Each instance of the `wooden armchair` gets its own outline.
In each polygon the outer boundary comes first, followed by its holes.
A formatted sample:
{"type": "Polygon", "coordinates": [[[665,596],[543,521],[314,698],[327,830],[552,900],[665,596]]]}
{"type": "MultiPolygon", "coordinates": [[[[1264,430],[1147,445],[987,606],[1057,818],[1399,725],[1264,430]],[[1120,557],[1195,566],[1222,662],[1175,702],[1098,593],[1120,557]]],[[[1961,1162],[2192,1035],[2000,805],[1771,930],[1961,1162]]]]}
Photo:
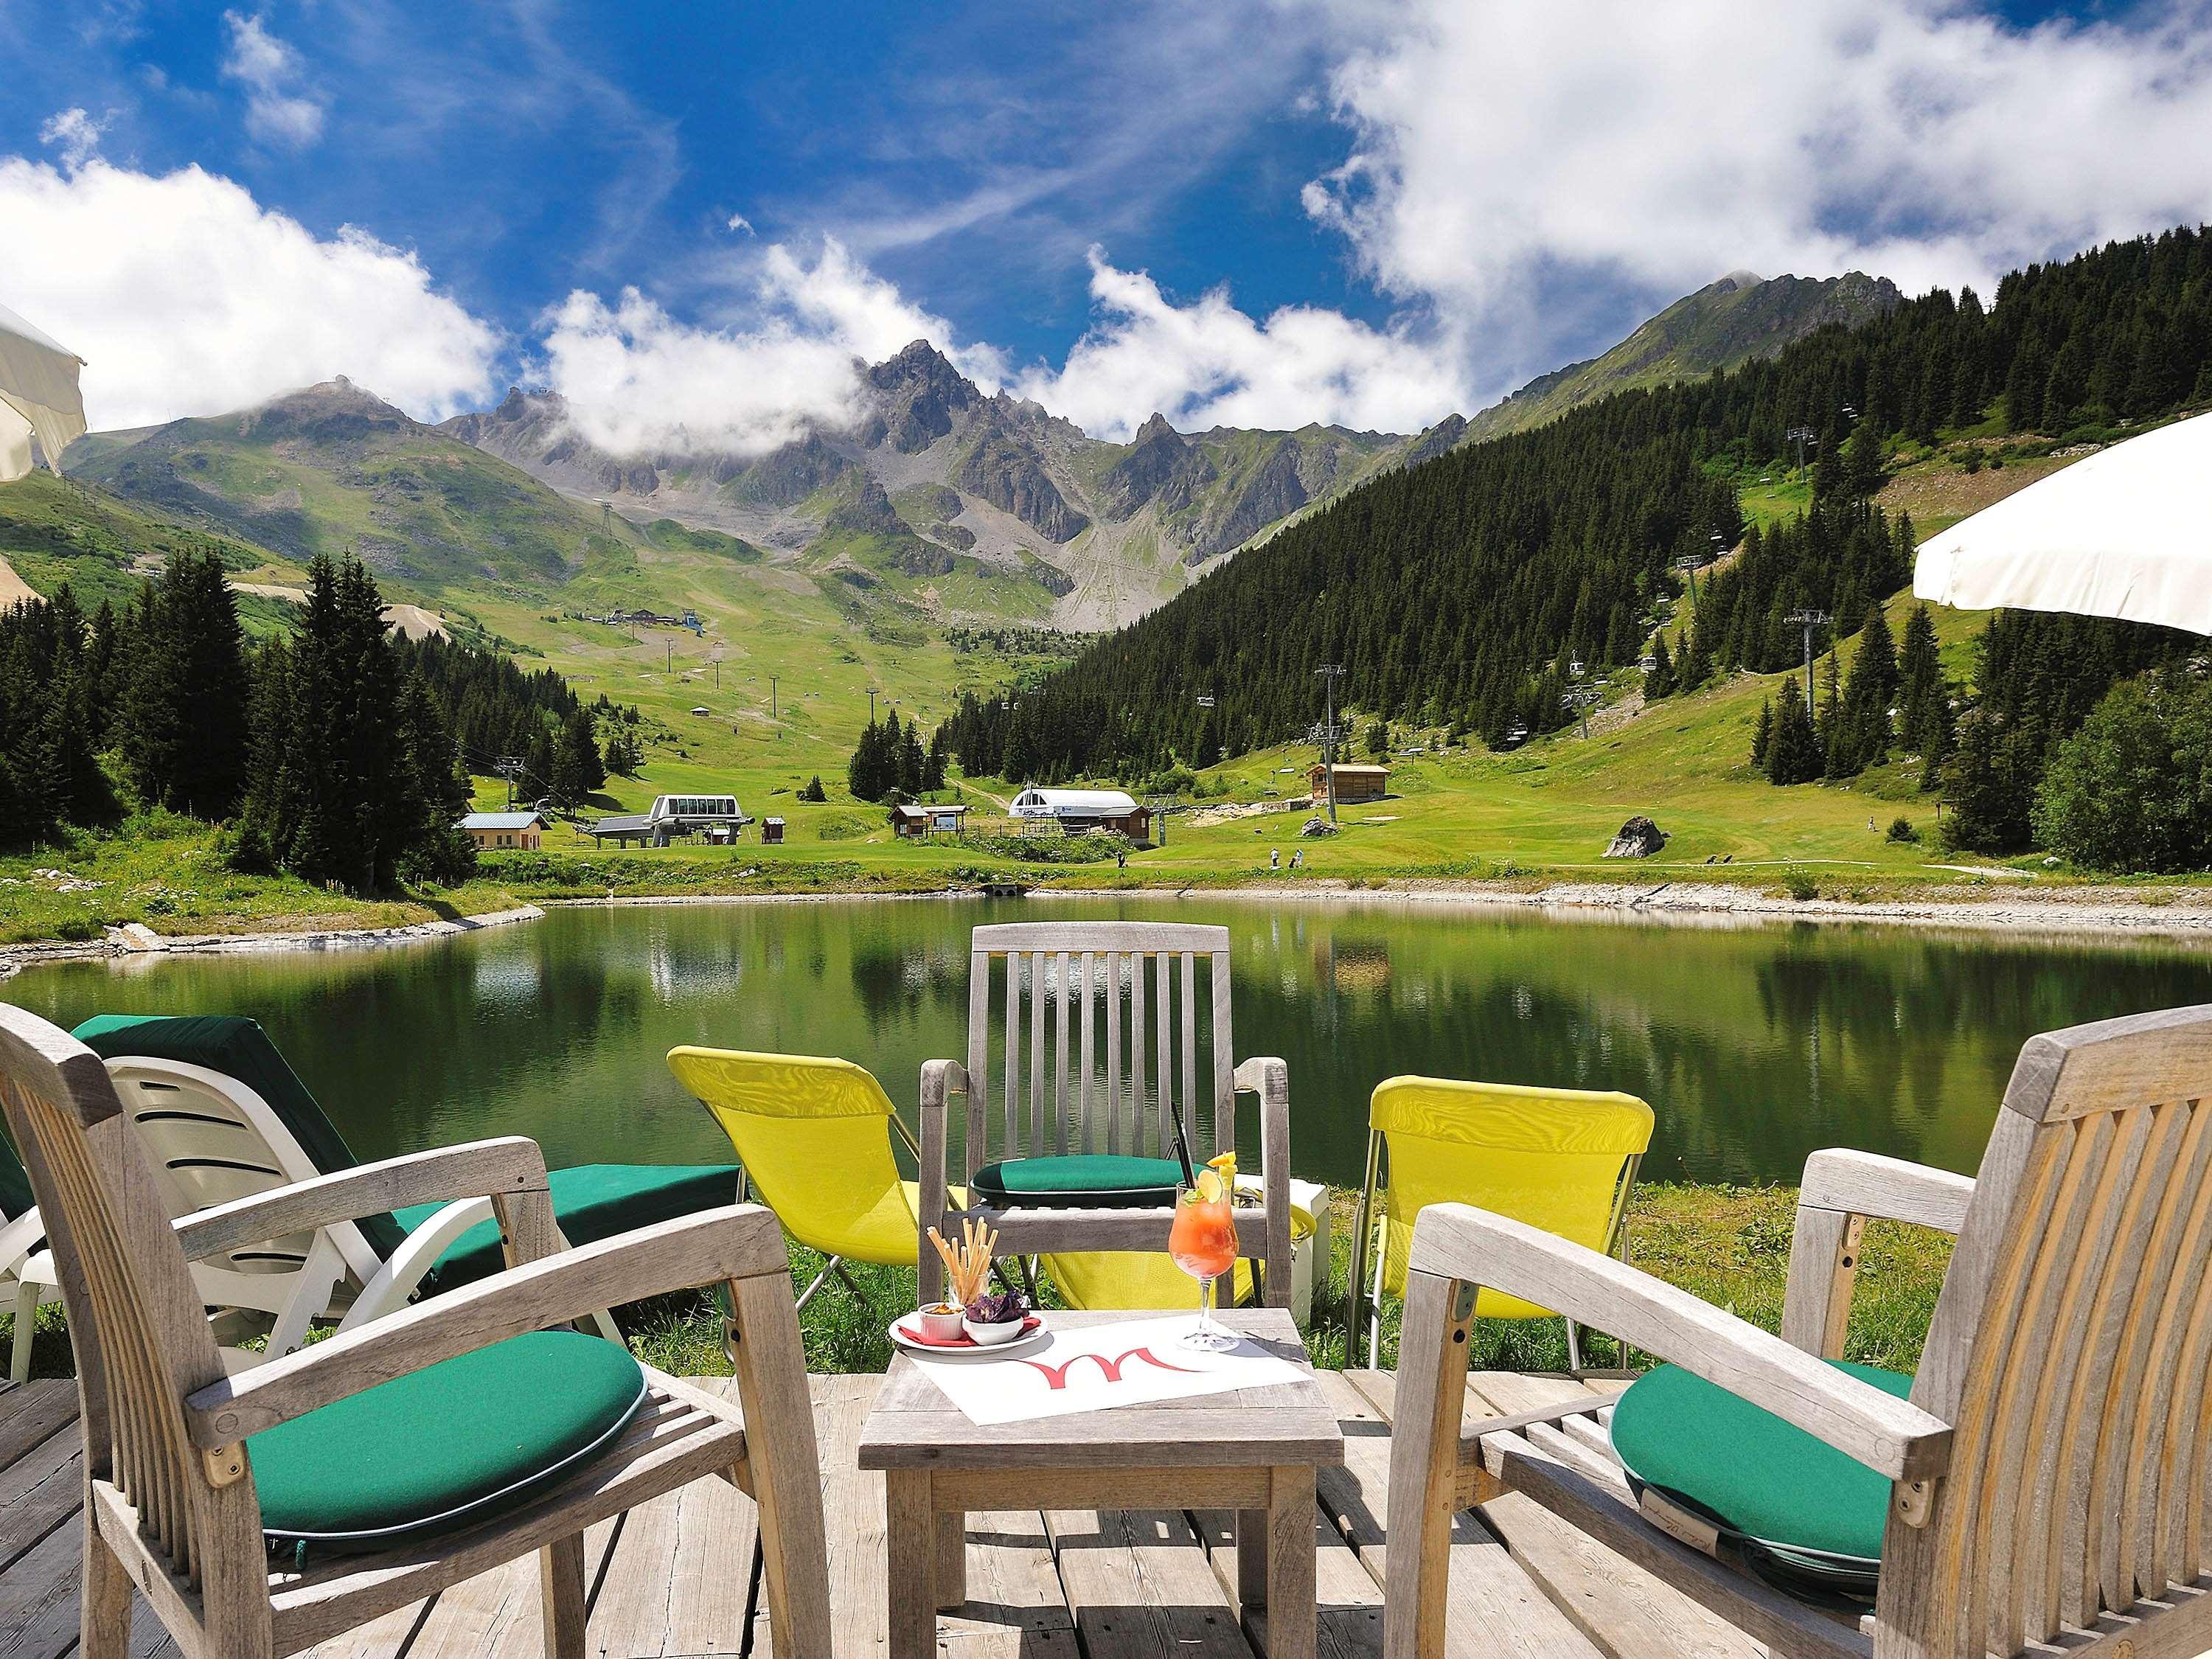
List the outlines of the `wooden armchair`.
{"type": "MultiPolygon", "coordinates": [[[[988,1219],[1009,1254],[1164,1252],[1174,1215],[1171,1115],[1179,1115],[1195,1159],[1235,1149],[1237,1095],[1256,1093],[1261,1110],[1261,1205],[1236,1211],[1245,1255],[1260,1241],[1267,1303],[1289,1307],[1292,1285],[1287,1068],[1280,1059],[1233,1060],[1228,929],[1220,927],[1131,921],[1019,923],[979,927],[972,933],[967,1060],[927,1062],[921,1077],[920,1220],[950,1230],[962,1212],[988,1219]],[[1050,1158],[1150,1170],[1151,1192],[1130,1203],[1006,1202],[994,1194],[991,1172],[1006,1161],[1050,1158]],[[963,1096],[959,1176],[954,1176],[949,1097],[963,1096]],[[1210,1100],[1211,1146],[1200,1151],[1200,1099],[1210,1100]],[[965,1181],[970,1207],[952,1211],[948,1189],[965,1181]],[[1000,1097],[990,1100],[993,1049],[1000,1055],[1000,1097]],[[991,1040],[994,1002],[1004,1007],[997,1044],[991,1040]],[[1206,1064],[1201,1097],[1201,1032],[1206,1064]],[[1206,963],[1203,1000],[1198,963],[1206,963]]],[[[922,1300],[941,1294],[943,1267],[925,1237],[916,1241],[922,1300]]],[[[1081,1262],[1110,1296],[1112,1271],[1081,1262]]],[[[1127,1305],[1116,1298],[1085,1305],[1127,1305]]]]}
{"type": "Polygon", "coordinates": [[[561,1252],[538,1149],[526,1139],[489,1140],[368,1165],[252,1196],[170,1223],[161,1189],[96,1054],[34,1015],[0,1004],[0,1101],[47,1221],[76,1354],[87,1486],[81,1653],[116,1659],[128,1650],[134,1583],[189,1659],[260,1659],[295,1652],[533,1550],[540,1554],[547,1653],[577,1659],[585,1652],[584,1532],[592,1523],[709,1474],[730,1480],[758,1503],[773,1638],[779,1654],[830,1655],[826,1550],[811,1408],[781,1229],[764,1209],[732,1206],[561,1252]],[[225,1375],[188,1262],[392,1206],[489,1194],[503,1236],[508,1270],[234,1377],[225,1375]],[[599,1339],[546,1329],[614,1303],[718,1282],[727,1286],[738,1407],[643,1367],[599,1339]],[[559,1382],[529,1391],[499,1385],[526,1364],[559,1382]],[[456,1419],[489,1413],[501,1431],[472,1438],[456,1419]]]}
{"type": "Polygon", "coordinates": [[[1392,1455],[1385,1651],[1389,1659],[1441,1654],[1449,1518],[1460,1507],[1516,1489],[1683,1591],[1778,1655],[1887,1659],[2069,1654],[2133,1659],[2195,1655],[2212,1645],[2205,1509],[2212,1402],[2212,1006],[2092,1024],[2035,1037],[2023,1048],[1975,1181],[1856,1153],[1819,1153],[1808,1164],[1781,1338],[1769,1334],[1590,1250],[1464,1205],[1425,1211],[1414,1233],[1392,1455]],[[1478,1285],[1537,1299],[1669,1361],[1613,1402],[1595,1396],[1462,1434],[1468,1328],[1478,1285]],[[1838,1364],[1863,1220],[1870,1216],[1933,1225],[1959,1237],[1918,1370],[1914,1377],[1838,1364]],[[1723,1474],[1653,1469],[1653,1448],[1695,1424],[1650,1420],[1645,1399],[1719,1401],[1736,1429],[1723,1474]],[[1761,1459],[1777,1462],[1770,1493],[1861,1514],[1822,1518],[1868,1540],[1873,1559],[1858,1561],[1749,1521],[1761,1459]],[[1830,1587],[1815,1596],[1802,1568],[1830,1587]]]}

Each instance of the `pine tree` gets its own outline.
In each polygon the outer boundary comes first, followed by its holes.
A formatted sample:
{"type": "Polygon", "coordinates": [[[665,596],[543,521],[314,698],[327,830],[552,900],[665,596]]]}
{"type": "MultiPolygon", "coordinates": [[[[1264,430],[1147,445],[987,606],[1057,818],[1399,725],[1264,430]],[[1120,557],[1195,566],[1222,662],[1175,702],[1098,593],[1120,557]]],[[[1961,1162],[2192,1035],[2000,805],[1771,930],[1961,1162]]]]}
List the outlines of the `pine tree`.
{"type": "Polygon", "coordinates": [[[1940,786],[1942,769],[1956,744],[1956,728],[1931,616],[1925,604],[1917,605],[1908,618],[1900,661],[1901,737],[1906,747],[1923,759],[1922,788],[1931,791],[1940,786]]]}
{"type": "Polygon", "coordinates": [[[182,550],[173,554],[142,606],[125,756],[135,786],[147,802],[208,818],[227,818],[234,813],[244,789],[251,744],[246,724],[248,689],[243,635],[220,558],[212,549],[182,550]]]}
{"type": "Polygon", "coordinates": [[[594,737],[591,717],[580,708],[568,717],[555,744],[550,790],[555,800],[564,807],[574,808],[606,784],[606,771],[594,737]]]}
{"type": "Polygon", "coordinates": [[[1689,631],[1677,659],[1678,690],[1686,692],[1700,689],[1712,678],[1715,664],[1709,630],[1702,626],[1693,626],[1689,631]]]}
{"type": "Polygon", "coordinates": [[[1785,691],[1777,704],[1766,751],[1767,770],[1771,781],[1779,787],[1818,780],[1825,771],[1821,742],[1802,700],[1793,690],[1785,691]]]}
{"type": "MultiPolygon", "coordinates": [[[[897,787],[909,797],[919,796],[927,786],[927,757],[920,738],[918,720],[908,721],[898,736],[896,756],[897,787]]],[[[894,730],[898,726],[895,714],[891,718],[894,730]]]]}
{"type": "Polygon", "coordinates": [[[923,782],[925,791],[933,793],[947,788],[951,749],[950,740],[944,726],[940,726],[933,734],[927,750],[923,782]]]}
{"type": "Polygon", "coordinates": [[[1754,727],[1750,758],[1753,768],[1762,772],[1766,772],[1775,721],[1772,698],[1763,699],[1754,727]]]}
{"type": "Polygon", "coordinates": [[[321,555],[310,565],[308,597],[289,670],[292,751],[284,799],[297,816],[293,823],[263,827],[262,833],[277,860],[305,878],[362,891],[387,890],[396,882],[398,857],[420,835],[423,809],[404,745],[398,663],[386,640],[380,596],[365,568],[351,557],[338,564],[321,555]]]}
{"type": "Polygon", "coordinates": [[[1886,761],[1893,736],[1888,712],[1897,696],[1899,678],[1893,638],[1880,605],[1871,606],[1859,636],[1859,647],[1837,709],[1835,733],[1829,738],[1827,775],[1832,778],[1849,777],[1886,761]]]}
{"type": "Polygon", "coordinates": [[[811,775],[808,783],[799,791],[797,799],[808,803],[826,803],[826,792],[819,775],[811,775]]]}
{"type": "Polygon", "coordinates": [[[406,759],[404,788],[416,815],[416,830],[399,857],[400,872],[409,881],[434,881],[448,886],[466,879],[477,868],[474,842],[459,823],[471,807],[471,786],[454,739],[422,675],[410,672],[403,688],[399,720],[406,759]]]}
{"type": "Polygon", "coordinates": [[[1662,632],[1656,637],[1652,653],[1653,667],[1646,672],[1644,681],[1644,693],[1647,702],[1662,699],[1672,694],[1675,688],[1675,668],[1665,637],[1662,632]]]}

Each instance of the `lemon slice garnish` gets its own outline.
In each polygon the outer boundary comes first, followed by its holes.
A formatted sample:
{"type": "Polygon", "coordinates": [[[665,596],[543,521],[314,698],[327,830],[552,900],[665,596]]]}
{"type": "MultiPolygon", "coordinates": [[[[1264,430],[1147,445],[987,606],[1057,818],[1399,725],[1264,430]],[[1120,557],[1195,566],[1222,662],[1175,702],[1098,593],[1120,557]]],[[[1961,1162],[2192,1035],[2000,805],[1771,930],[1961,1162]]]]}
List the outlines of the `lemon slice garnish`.
{"type": "Polygon", "coordinates": [[[1195,1185],[1195,1191],[1200,1202],[1210,1205],[1222,1202],[1227,1190],[1225,1179],[1219,1170],[1210,1164],[1198,1174],[1195,1185]]]}

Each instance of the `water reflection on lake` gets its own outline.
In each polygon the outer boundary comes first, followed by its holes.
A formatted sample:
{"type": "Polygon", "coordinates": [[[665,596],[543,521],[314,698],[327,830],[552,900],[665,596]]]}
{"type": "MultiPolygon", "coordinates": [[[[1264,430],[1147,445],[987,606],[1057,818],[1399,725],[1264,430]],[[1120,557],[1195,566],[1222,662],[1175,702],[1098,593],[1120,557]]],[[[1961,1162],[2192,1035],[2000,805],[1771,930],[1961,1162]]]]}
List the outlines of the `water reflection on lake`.
{"type": "Polygon", "coordinates": [[[1382,1078],[1409,1073],[1627,1091],[1650,1099],[1659,1116],[1649,1176],[1730,1181],[1795,1180],[1809,1150],[1844,1144],[1971,1171],[2021,1042],[2035,1031],[2141,1009],[2212,1001],[2212,954],[2189,945],[1824,926],[1635,924],[1438,903],[1269,903],[1224,901],[915,901],[562,909],[535,923],[404,948],[77,963],[27,969],[0,994],[66,1026],[97,1012],[247,1012],[260,1018],[364,1158],[501,1133],[537,1137],[551,1161],[693,1161],[727,1156],[726,1141],[667,1073],[661,1055],[680,1042],[844,1055],[872,1068],[910,1117],[919,1066],[964,1051],[969,928],[984,921],[1114,915],[1221,922],[1231,929],[1238,1054],[1279,1054],[1290,1063],[1297,1173],[1350,1184],[1360,1176],[1368,1094],[1382,1078]]]}

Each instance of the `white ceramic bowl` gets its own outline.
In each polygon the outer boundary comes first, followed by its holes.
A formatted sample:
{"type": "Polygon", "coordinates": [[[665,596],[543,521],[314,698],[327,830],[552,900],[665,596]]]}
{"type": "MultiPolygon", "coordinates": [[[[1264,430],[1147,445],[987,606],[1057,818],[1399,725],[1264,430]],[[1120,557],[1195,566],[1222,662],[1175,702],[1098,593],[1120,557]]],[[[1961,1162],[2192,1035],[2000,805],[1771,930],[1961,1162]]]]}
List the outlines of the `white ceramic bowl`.
{"type": "Polygon", "coordinates": [[[956,1306],[942,1310],[924,1308],[916,1314],[916,1323],[924,1335],[932,1340],[947,1343],[958,1342],[966,1322],[963,1311],[956,1306]]]}
{"type": "Polygon", "coordinates": [[[961,1322],[967,1334],[980,1346],[993,1346],[1012,1340],[1022,1334],[1027,1316],[990,1323],[984,1323],[968,1318],[963,1314],[961,1322]]]}

